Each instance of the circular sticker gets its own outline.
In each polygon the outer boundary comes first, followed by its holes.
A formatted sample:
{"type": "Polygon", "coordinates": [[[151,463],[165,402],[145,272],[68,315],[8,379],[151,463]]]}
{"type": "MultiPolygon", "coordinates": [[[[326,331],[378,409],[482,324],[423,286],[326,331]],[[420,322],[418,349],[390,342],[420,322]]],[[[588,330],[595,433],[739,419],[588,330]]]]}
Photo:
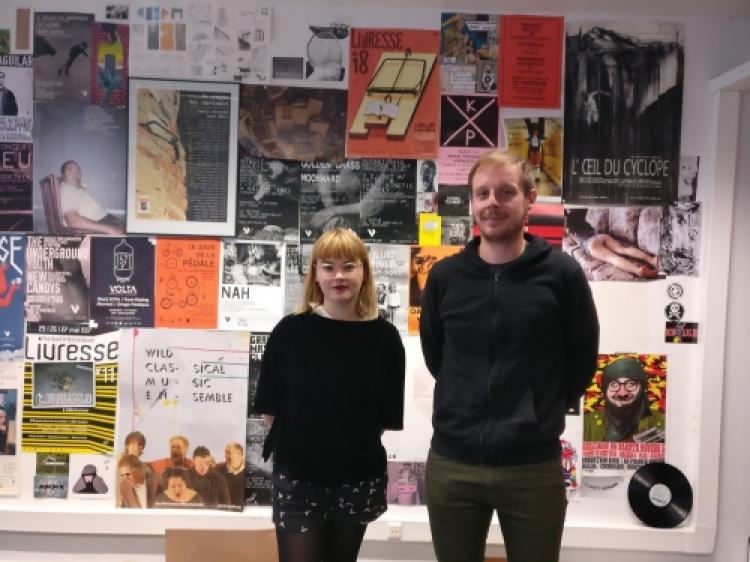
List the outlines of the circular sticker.
{"type": "Polygon", "coordinates": [[[667,292],[668,296],[672,299],[678,299],[682,297],[684,293],[683,288],[680,284],[676,283],[670,283],[667,288],[667,292]]]}
{"type": "Polygon", "coordinates": [[[667,320],[673,321],[677,321],[682,319],[684,315],[684,308],[682,304],[676,301],[668,304],[665,308],[665,313],[667,320]]]}

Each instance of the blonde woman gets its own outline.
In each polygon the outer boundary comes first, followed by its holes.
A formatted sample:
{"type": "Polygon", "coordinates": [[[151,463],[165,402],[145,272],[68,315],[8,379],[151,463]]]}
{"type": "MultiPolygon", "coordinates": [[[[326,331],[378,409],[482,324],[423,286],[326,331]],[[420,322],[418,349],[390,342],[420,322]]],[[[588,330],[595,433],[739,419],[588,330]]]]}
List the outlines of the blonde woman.
{"type": "Polygon", "coordinates": [[[383,430],[402,430],[405,356],[400,336],[393,326],[378,316],[376,292],[367,250],[361,240],[351,231],[338,228],[326,232],[315,242],[303,291],[304,302],[298,313],[283,318],[270,334],[264,354],[253,411],[262,414],[272,427],[263,453],[274,452],[273,497],[273,519],[276,524],[280,562],[355,562],[367,524],[386,510],[386,455],[381,440],[383,430]]]}

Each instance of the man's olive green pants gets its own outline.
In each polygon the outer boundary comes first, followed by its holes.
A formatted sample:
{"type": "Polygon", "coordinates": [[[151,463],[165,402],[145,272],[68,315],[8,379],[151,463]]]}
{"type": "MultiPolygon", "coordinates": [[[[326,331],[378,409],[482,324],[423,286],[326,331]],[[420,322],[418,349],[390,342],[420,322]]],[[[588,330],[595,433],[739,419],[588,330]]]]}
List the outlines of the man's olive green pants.
{"type": "Polygon", "coordinates": [[[426,496],[433,542],[438,562],[483,562],[487,536],[493,512],[497,512],[509,562],[558,562],[567,502],[560,458],[536,464],[509,466],[472,465],[447,459],[432,451],[428,455],[426,474],[426,496]]]}

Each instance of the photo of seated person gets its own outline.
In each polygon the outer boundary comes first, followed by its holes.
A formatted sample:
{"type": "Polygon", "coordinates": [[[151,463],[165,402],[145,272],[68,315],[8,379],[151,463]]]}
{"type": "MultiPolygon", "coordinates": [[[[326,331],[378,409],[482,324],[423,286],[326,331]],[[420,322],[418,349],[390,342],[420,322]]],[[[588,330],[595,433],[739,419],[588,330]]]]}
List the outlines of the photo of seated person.
{"type": "Polygon", "coordinates": [[[82,173],[81,168],[75,160],[68,160],[61,165],[60,172],[62,180],[60,184],[60,203],[61,211],[66,227],[83,232],[116,235],[124,233],[124,224],[120,219],[107,212],[88,191],[86,185],[82,180],[82,173]]]}

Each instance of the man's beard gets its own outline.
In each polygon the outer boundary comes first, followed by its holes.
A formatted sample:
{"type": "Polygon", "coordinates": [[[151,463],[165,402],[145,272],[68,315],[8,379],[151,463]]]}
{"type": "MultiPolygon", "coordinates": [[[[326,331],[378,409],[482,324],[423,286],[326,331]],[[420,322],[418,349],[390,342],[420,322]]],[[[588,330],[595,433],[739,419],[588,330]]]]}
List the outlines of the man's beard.
{"type": "Polygon", "coordinates": [[[522,237],[524,226],[526,222],[527,215],[525,212],[524,215],[517,220],[506,218],[506,223],[501,230],[489,233],[482,232],[480,227],[480,234],[483,239],[491,243],[504,243],[517,241],[518,239],[522,237]]]}
{"type": "Polygon", "coordinates": [[[645,393],[641,392],[639,396],[631,403],[623,406],[617,406],[607,400],[605,411],[609,421],[605,440],[610,441],[619,441],[629,436],[636,428],[643,416],[645,405],[645,393]]]}

